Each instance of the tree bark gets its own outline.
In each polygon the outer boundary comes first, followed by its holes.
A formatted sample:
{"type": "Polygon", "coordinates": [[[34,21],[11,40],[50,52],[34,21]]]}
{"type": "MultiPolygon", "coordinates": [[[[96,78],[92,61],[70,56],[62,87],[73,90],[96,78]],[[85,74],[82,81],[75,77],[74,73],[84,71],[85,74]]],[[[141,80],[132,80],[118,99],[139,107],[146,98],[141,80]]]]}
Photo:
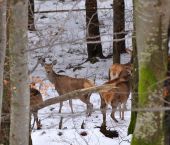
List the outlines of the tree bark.
{"type": "MultiPolygon", "coordinates": [[[[145,107],[150,108],[161,108],[164,104],[161,97],[163,97],[162,94],[162,80],[166,77],[167,55],[167,34],[169,19],[169,13],[168,13],[170,5],[169,4],[169,0],[165,0],[161,1],[157,0],[148,1],[142,0],[135,0],[136,28],[136,36],[138,56],[139,72],[139,82],[138,95],[139,93],[138,107],[145,108],[145,107]]],[[[138,112],[136,125],[135,128],[132,140],[131,145],[164,145],[163,112],[160,111],[154,112],[151,110],[146,112],[138,112]]]]}
{"type": "MultiPolygon", "coordinates": [[[[8,82],[7,84],[5,83],[3,85],[3,98],[2,111],[3,117],[7,115],[8,115],[8,120],[3,121],[2,119],[1,126],[0,139],[0,143],[5,145],[9,145],[9,141],[10,125],[10,105],[11,93],[10,84],[9,80],[10,82],[10,78],[9,71],[10,73],[9,57],[9,48],[8,43],[6,45],[7,46],[6,49],[5,63],[4,68],[4,73],[3,77],[6,83],[7,82],[8,82]]],[[[9,1],[7,1],[7,21],[8,19],[7,27],[7,43],[8,41],[9,39],[8,40],[9,33],[8,29],[10,21],[9,12],[10,10],[9,1]]]]}
{"type": "Polygon", "coordinates": [[[6,52],[6,9],[7,11],[6,6],[6,0],[2,0],[1,2],[0,0],[0,23],[1,21],[0,26],[0,131],[1,129],[1,122],[2,110],[2,106],[3,90],[3,78],[4,68],[4,64],[6,52]]]}
{"type": "Polygon", "coordinates": [[[27,39],[28,17],[28,0],[10,0],[11,11],[10,12],[11,22],[9,26],[9,37],[10,59],[10,78],[12,94],[11,101],[11,115],[10,122],[11,120],[10,129],[10,145],[28,145],[29,143],[29,125],[30,97],[28,77],[27,56],[26,52],[27,46],[27,39]]]}
{"type": "MultiPolygon", "coordinates": [[[[125,17],[124,8],[125,8],[124,4],[124,0],[113,0],[113,39],[120,39],[125,38],[125,17]]],[[[121,40],[123,41],[117,41],[119,42],[113,41],[113,63],[120,63],[120,55],[121,53],[125,53],[126,52],[125,49],[125,40],[121,40]]]]}
{"type": "Polygon", "coordinates": [[[104,58],[102,51],[102,47],[100,35],[99,24],[97,9],[97,0],[86,0],[85,6],[86,8],[86,37],[87,45],[88,59],[90,60],[96,57],[103,58],[104,58]],[[92,41],[96,42],[94,41],[99,41],[99,43],[87,43],[90,42],[94,42],[92,41]]]}

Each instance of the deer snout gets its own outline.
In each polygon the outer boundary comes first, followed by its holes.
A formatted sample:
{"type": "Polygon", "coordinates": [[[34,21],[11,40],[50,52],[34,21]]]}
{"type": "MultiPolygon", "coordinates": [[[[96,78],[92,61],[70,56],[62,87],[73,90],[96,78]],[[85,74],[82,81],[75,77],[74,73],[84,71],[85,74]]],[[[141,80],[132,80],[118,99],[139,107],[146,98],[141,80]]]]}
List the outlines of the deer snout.
{"type": "Polygon", "coordinates": [[[48,73],[50,73],[50,70],[45,71],[48,73]]]}

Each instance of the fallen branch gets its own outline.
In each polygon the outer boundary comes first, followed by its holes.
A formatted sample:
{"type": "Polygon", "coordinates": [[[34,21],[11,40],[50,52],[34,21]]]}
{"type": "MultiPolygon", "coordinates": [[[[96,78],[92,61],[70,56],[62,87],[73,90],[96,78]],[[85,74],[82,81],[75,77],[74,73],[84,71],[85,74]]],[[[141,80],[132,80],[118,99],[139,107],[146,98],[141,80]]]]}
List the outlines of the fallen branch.
{"type": "Polygon", "coordinates": [[[31,108],[31,111],[35,111],[41,109],[50,105],[52,105],[58,103],[62,101],[66,101],[70,99],[77,99],[78,97],[79,96],[80,96],[90,93],[98,92],[104,90],[108,90],[113,88],[117,88],[115,86],[115,84],[111,84],[107,85],[104,85],[92,87],[89,88],[76,90],[60,96],[52,98],[49,99],[44,101],[43,103],[38,105],[33,108],[31,108]]]}
{"type": "MultiPolygon", "coordinates": [[[[70,99],[77,99],[79,95],[80,96],[90,93],[93,93],[105,90],[109,90],[117,87],[115,87],[115,84],[108,84],[110,85],[106,84],[108,85],[104,85],[92,87],[89,88],[76,90],[63,95],[48,99],[44,101],[43,102],[43,103],[36,106],[33,107],[35,108],[30,108],[31,110],[31,112],[33,112],[37,110],[41,109],[54,104],[60,103],[62,101],[66,101],[70,99]]],[[[9,114],[7,115],[6,115],[1,118],[3,120],[1,121],[5,121],[9,120],[9,116],[10,118],[9,114]]]]}

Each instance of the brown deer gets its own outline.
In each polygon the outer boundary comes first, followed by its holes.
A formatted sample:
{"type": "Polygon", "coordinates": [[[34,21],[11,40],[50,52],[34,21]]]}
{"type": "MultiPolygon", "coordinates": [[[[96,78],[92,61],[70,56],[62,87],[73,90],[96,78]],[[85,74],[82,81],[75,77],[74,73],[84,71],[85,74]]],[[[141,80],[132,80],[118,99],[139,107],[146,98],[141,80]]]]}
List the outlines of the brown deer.
{"type": "MultiPolygon", "coordinates": [[[[42,95],[41,94],[38,90],[31,86],[30,87],[30,107],[31,109],[35,107],[37,105],[43,103],[42,95]]],[[[40,120],[38,118],[38,110],[33,111],[35,112],[30,112],[32,113],[34,117],[34,121],[36,122],[37,128],[37,129],[41,129],[42,126],[40,120]]]]}
{"type": "Polygon", "coordinates": [[[130,73],[131,73],[132,68],[131,67],[131,63],[121,64],[116,63],[112,65],[109,69],[109,80],[114,80],[112,79],[118,78],[119,75],[121,71],[126,70],[130,73]]]}
{"type": "MultiPolygon", "coordinates": [[[[53,69],[53,65],[57,64],[56,63],[56,61],[51,62],[53,63],[47,64],[45,63],[45,59],[43,59],[43,62],[41,64],[44,66],[47,76],[51,83],[55,85],[55,89],[56,89],[59,95],[62,95],[69,92],[80,89],[87,88],[95,86],[93,82],[87,79],[83,78],[75,78],[64,75],[60,75],[56,73],[53,69]]],[[[79,99],[84,103],[87,105],[87,110],[86,112],[88,116],[90,116],[92,112],[93,108],[93,106],[90,100],[91,93],[89,94],[77,97],[77,99],[79,99]]],[[[73,114],[72,100],[70,98],[69,103],[70,107],[73,114]]],[[[61,114],[62,105],[63,107],[63,102],[60,102],[59,114],[60,112],[61,114]]]]}
{"type": "Polygon", "coordinates": [[[112,107],[112,111],[111,115],[112,119],[116,122],[118,122],[116,118],[115,117],[115,112],[118,106],[119,106],[120,117],[123,121],[124,119],[124,112],[126,108],[126,103],[130,93],[130,76],[131,76],[127,70],[122,70],[119,75],[119,77],[113,80],[109,81],[103,84],[116,84],[114,85],[118,88],[114,88],[108,91],[102,91],[100,92],[101,100],[101,111],[103,115],[103,125],[106,125],[106,112],[107,106],[109,103],[112,107]]]}
{"type": "Polygon", "coordinates": [[[130,55],[131,58],[129,62],[124,64],[122,64],[116,63],[111,65],[109,69],[109,80],[113,80],[113,79],[117,78],[122,70],[127,70],[130,74],[132,70],[133,59],[132,50],[129,48],[125,48],[126,52],[130,55]]]}

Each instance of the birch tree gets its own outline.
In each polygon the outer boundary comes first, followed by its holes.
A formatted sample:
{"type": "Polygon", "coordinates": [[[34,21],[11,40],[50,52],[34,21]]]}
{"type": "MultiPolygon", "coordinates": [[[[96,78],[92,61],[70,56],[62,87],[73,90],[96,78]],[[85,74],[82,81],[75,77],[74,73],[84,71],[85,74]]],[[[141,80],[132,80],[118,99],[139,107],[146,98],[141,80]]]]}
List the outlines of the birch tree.
{"type": "Polygon", "coordinates": [[[29,106],[30,98],[28,78],[27,57],[26,51],[27,47],[27,39],[28,17],[28,0],[10,0],[10,21],[11,21],[9,25],[9,38],[10,60],[10,78],[12,94],[11,99],[11,116],[10,121],[11,119],[10,130],[10,145],[28,145],[29,141],[29,113],[30,109],[29,106]]]}
{"type": "Polygon", "coordinates": [[[5,58],[6,46],[6,0],[2,0],[1,2],[0,0],[0,23],[1,21],[0,26],[0,131],[1,129],[1,120],[2,112],[1,114],[2,110],[2,105],[3,89],[3,81],[4,65],[5,58]]]}
{"type": "Polygon", "coordinates": [[[146,111],[142,111],[138,112],[135,129],[133,135],[131,145],[164,145],[163,115],[163,111],[160,110],[163,106],[162,95],[161,87],[162,89],[162,83],[165,78],[166,74],[167,64],[167,34],[169,19],[169,14],[170,0],[148,0],[150,1],[142,0],[133,1],[135,5],[136,23],[136,38],[138,55],[139,75],[139,86],[138,90],[139,94],[138,103],[138,108],[148,110],[146,111]]]}

